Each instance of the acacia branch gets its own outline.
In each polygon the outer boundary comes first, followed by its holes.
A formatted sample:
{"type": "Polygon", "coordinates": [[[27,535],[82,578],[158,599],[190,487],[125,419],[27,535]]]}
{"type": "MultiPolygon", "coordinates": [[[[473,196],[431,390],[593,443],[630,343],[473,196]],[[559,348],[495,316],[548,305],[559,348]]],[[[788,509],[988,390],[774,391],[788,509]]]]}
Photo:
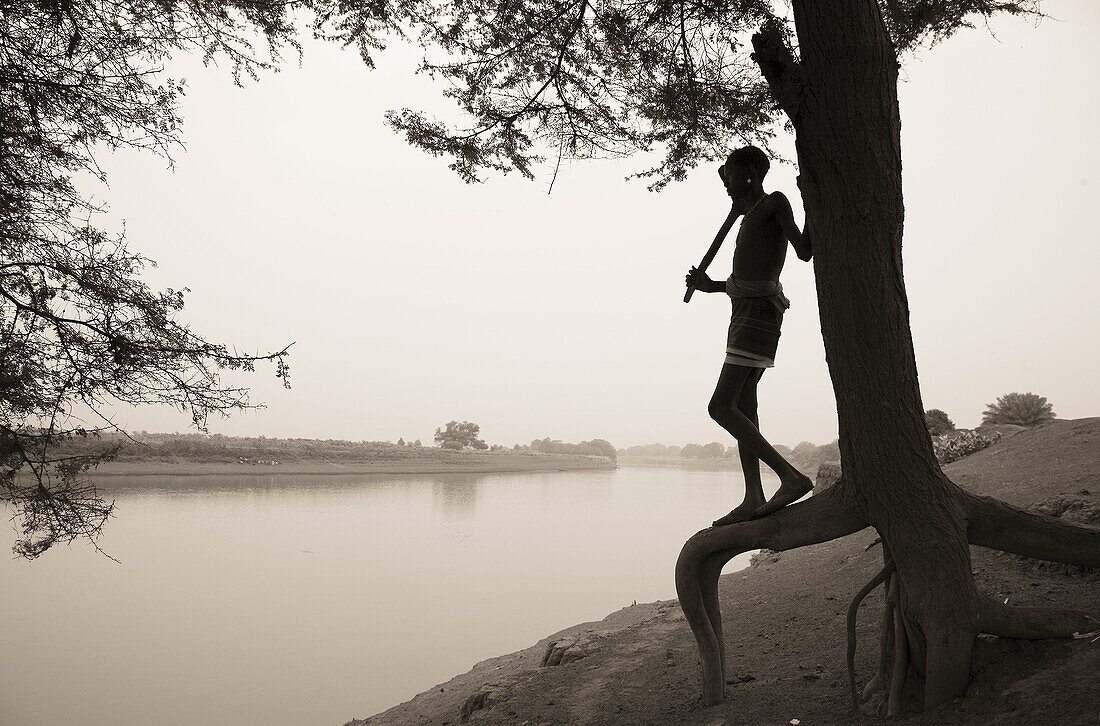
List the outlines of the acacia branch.
{"type": "MultiPolygon", "coordinates": [[[[510,125],[520,118],[532,108],[544,92],[553,84],[557,84],[562,68],[566,51],[582,27],[586,11],[588,7],[588,0],[580,0],[580,12],[571,30],[562,43],[556,58],[555,65],[544,83],[526,102],[519,110],[495,120],[490,124],[459,138],[461,140],[468,140],[479,136],[501,125],[510,125]]],[[[555,18],[560,17],[560,12],[555,18]]]]}

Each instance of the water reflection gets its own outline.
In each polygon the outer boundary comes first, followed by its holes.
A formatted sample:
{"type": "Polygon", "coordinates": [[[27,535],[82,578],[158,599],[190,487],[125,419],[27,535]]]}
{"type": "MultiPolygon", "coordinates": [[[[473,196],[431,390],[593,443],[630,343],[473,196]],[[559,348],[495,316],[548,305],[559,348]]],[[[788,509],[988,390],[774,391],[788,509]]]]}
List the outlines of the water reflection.
{"type": "Polygon", "coordinates": [[[469,475],[116,477],[102,487],[118,506],[101,545],[123,564],[117,565],[84,547],[56,548],[34,563],[0,558],[0,607],[21,617],[20,627],[0,629],[0,709],[2,722],[30,726],[79,723],[83,726],[190,726],[204,724],[286,726],[336,724],[385,709],[488,658],[523,648],[566,626],[595,619],[630,603],[674,597],[673,565],[684,540],[740,499],[739,482],[729,473],[621,468],[613,471],[469,475]]]}
{"type": "Polygon", "coordinates": [[[476,512],[478,500],[484,477],[459,476],[461,477],[440,477],[431,481],[433,504],[433,509],[450,519],[470,519],[476,512]]]}

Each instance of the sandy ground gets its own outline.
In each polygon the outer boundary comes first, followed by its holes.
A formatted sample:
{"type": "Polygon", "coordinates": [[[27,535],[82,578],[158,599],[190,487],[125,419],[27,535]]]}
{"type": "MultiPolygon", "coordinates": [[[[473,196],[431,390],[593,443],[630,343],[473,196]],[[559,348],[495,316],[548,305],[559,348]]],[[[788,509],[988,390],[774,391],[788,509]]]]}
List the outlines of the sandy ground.
{"type": "MultiPolygon", "coordinates": [[[[725,703],[708,709],[701,706],[699,661],[693,637],[675,600],[630,606],[598,622],[577,625],[540,641],[529,649],[482,662],[469,671],[377,716],[349,722],[347,726],[399,726],[460,724],[467,723],[548,726],[697,724],[701,726],[862,724],[878,722],[872,714],[852,712],[847,686],[844,628],[846,607],[855,592],[881,568],[881,547],[870,548],[876,533],[869,530],[838,540],[761,559],[752,568],[722,577],[720,594],[730,667],[725,703]]],[[[1080,640],[1030,642],[982,637],[976,649],[972,683],[966,696],[931,713],[900,720],[904,723],[1045,726],[1100,725],[1100,641],[1080,640]]],[[[1023,507],[1053,495],[1073,495],[1093,507],[1100,506],[1100,417],[1053,423],[1007,437],[996,445],[944,468],[954,482],[976,493],[994,495],[1023,507]]],[[[1022,562],[1020,558],[974,547],[973,564],[980,590],[1015,604],[1072,607],[1100,615],[1100,574],[1071,574],[1022,562]]],[[[882,597],[880,589],[866,599],[858,619],[857,675],[860,687],[875,674],[882,597]]]]}
{"type": "Polygon", "coordinates": [[[332,462],[328,461],[290,461],[274,465],[179,461],[105,462],[88,474],[96,482],[101,477],[140,476],[255,475],[266,476],[282,474],[311,475],[336,474],[372,474],[495,473],[537,471],[560,471],[580,469],[614,468],[614,464],[605,458],[546,454],[485,454],[466,452],[444,458],[407,458],[391,460],[332,462]]]}

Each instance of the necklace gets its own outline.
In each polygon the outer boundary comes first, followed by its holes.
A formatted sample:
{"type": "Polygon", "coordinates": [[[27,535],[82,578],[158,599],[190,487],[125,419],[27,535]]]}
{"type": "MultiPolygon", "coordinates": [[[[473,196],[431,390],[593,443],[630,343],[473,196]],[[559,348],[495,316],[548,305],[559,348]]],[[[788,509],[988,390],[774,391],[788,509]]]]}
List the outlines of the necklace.
{"type": "Polygon", "coordinates": [[[755,203],[745,215],[744,214],[743,220],[750,216],[760,204],[768,195],[765,192],[755,203]]]}

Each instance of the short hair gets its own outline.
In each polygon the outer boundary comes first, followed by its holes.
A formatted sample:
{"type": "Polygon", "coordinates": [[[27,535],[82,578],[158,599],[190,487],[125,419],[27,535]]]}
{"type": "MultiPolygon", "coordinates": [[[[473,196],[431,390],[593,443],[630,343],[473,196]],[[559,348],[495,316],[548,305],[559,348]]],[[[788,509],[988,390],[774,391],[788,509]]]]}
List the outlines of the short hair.
{"type": "Polygon", "coordinates": [[[770,167],[770,162],[765,152],[754,146],[746,146],[735,150],[728,155],[726,162],[727,167],[733,164],[751,169],[762,181],[770,167]]]}

